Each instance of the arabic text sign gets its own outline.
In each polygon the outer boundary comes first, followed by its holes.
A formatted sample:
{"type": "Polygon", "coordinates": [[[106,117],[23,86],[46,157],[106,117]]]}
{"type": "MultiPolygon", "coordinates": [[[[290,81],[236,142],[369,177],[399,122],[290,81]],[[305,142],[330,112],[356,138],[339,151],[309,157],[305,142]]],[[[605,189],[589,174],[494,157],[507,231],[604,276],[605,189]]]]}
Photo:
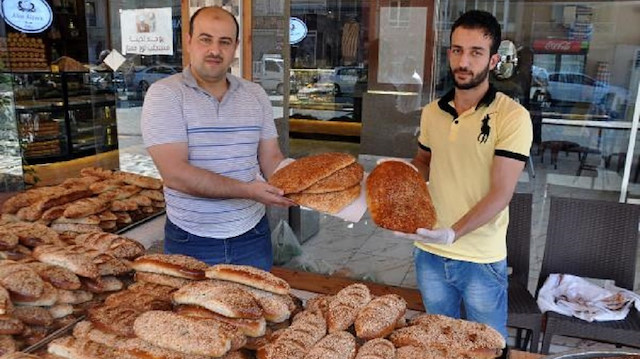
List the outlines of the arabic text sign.
{"type": "Polygon", "coordinates": [[[128,54],[155,55],[173,55],[173,31],[172,26],[171,7],[166,8],[154,8],[127,10],[121,10],[120,14],[122,39],[122,54],[128,54]]]}

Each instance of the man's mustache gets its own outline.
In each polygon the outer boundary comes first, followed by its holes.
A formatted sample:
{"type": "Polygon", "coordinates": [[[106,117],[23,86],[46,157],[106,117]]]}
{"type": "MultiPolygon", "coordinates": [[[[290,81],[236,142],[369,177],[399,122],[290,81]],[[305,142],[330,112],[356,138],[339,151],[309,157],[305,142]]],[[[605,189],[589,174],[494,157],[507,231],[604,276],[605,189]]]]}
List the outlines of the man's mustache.
{"type": "Polygon", "coordinates": [[[465,68],[458,68],[454,70],[453,73],[456,74],[460,73],[461,74],[473,74],[472,72],[465,68]]]}

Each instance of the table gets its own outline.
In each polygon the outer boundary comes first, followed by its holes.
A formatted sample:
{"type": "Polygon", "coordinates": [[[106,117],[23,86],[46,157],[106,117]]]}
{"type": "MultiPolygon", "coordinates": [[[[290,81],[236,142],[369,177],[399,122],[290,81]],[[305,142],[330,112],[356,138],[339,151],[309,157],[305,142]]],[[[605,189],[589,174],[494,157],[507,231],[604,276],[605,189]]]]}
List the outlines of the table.
{"type": "Polygon", "coordinates": [[[536,359],[545,357],[543,355],[525,352],[515,350],[511,350],[509,358],[512,359],[536,359]]]}

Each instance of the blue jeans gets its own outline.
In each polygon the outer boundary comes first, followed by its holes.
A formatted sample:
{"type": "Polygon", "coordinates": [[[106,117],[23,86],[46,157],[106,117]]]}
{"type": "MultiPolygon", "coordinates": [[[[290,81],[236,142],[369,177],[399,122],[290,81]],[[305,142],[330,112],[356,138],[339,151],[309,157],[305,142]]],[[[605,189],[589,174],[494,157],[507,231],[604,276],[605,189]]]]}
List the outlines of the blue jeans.
{"type": "Polygon", "coordinates": [[[224,239],[211,238],[194,235],[178,227],[167,218],[165,226],[164,253],[171,254],[184,254],[200,260],[210,265],[223,263],[228,264],[250,265],[267,271],[271,270],[273,259],[270,230],[267,218],[265,215],[255,227],[244,233],[235,237],[224,239]]]}
{"type": "Polygon", "coordinates": [[[417,282],[427,312],[433,314],[440,314],[455,318],[460,318],[462,303],[468,320],[486,324],[497,330],[507,340],[507,288],[508,284],[506,259],[498,262],[484,264],[448,259],[416,248],[414,254],[417,282]]]}

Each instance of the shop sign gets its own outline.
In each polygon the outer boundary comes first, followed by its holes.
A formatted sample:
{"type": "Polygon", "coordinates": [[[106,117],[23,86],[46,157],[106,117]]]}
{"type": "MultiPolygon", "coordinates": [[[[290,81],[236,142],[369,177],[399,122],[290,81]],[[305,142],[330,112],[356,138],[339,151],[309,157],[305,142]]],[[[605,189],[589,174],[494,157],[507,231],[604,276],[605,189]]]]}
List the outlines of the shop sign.
{"type": "Polygon", "coordinates": [[[308,32],[308,29],[305,23],[300,19],[295,17],[291,17],[290,20],[290,35],[289,33],[290,44],[295,44],[303,40],[306,36],[308,32]]]}
{"type": "Polygon", "coordinates": [[[39,33],[44,31],[51,25],[53,17],[52,9],[45,0],[2,0],[2,4],[0,13],[7,24],[19,31],[25,33],[39,33]]]}
{"type": "Polygon", "coordinates": [[[541,39],[537,40],[534,40],[533,47],[534,51],[538,52],[561,53],[579,53],[584,50],[588,49],[588,42],[566,40],[562,39],[541,39]]]}
{"type": "Polygon", "coordinates": [[[173,33],[171,9],[169,6],[165,8],[150,8],[127,10],[120,10],[121,33],[122,39],[122,54],[128,54],[155,55],[173,55],[173,33]]]}

